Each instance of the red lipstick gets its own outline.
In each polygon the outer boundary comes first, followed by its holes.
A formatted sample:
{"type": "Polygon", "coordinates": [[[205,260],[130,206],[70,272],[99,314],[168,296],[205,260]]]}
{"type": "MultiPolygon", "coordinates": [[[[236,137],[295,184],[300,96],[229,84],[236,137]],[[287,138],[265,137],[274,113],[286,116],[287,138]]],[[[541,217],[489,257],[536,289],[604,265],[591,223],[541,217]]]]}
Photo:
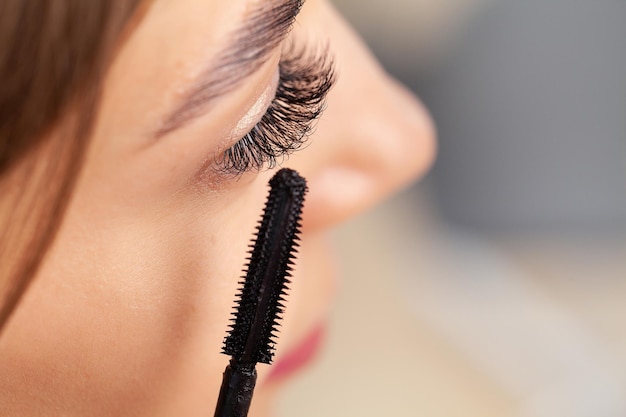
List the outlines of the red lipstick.
{"type": "Polygon", "coordinates": [[[304,368],[313,361],[319,352],[323,344],[326,333],[326,325],[322,323],[314,327],[311,332],[302,339],[293,349],[288,352],[281,358],[276,363],[272,368],[268,380],[272,382],[283,379],[296,373],[303,368],[304,368]]]}

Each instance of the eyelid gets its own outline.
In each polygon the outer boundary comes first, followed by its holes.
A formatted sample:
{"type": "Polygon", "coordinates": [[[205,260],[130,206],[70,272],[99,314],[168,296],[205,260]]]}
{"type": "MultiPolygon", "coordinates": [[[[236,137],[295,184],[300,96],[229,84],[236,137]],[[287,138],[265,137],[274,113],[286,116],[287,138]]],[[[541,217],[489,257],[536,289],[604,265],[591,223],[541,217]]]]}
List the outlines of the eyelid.
{"type": "Polygon", "coordinates": [[[239,139],[251,130],[261,119],[272,103],[277,91],[279,80],[279,70],[277,68],[271,80],[263,92],[259,96],[255,103],[251,106],[244,116],[239,120],[236,126],[231,133],[230,137],[239,139]]]}
{"type": "Polygon", "coordinates": [[[290,44],[284,49],[279,66],[280,77],[275,97],[260,121],[247,133],[222,154],[215,162],[219,172],[237,177],[249,171],[259,171],[264,168],[271,168],[279,164],[281,159],[300,149],[304,146],[314,127],[314,122],[321,114],[325,106],[325,96],[335,82],[334,62],[327,45],[313,49],[307,42],[301,44],[290,44]]]}

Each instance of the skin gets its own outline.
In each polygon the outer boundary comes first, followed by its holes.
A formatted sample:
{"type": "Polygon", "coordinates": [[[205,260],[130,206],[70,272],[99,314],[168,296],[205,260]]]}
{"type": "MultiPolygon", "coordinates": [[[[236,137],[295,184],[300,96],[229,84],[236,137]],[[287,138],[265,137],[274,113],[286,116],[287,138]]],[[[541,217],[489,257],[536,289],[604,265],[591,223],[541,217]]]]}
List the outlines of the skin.
{"type": "MultiPolygon", "coordinates": [[[[22,301],[0,342],[0,415],[41,416],[211,416],[228,357],[219,354],[246,251],[267,195],[267,182],[275,170],[247,173],[237,178],[218,174],[205,167],[258,121],[274,92],[280,48],[255,72],[208,111],[183,128],[155,141],[151,134],[196,73],[226,42],[223,34],[233,29],[257,0],[156,0],[125,42],[107,77],[104,95],[89,153],[62,228],[31,288],[22,301]]],[[[434,155],[434,135],[431,121],[419,102],[383,72],[358,38],[326,0],[308,0],[290,36],[302,36],[313,43],[328,41],[335,59],[339,79],[328,97],[328,106],[307,146],[283,163],[307,177],[310,190],[306,200],[301,248],[278,344],[277,360],[296,346],[318,324],[326,320],[336,278],[325,235],[336,224],[364,210],[425,173],[434,155]]],[[[268,416],[272,396],[281,383],[267,381],[268,366],[261,365],[251,416],[268,416]]]]}

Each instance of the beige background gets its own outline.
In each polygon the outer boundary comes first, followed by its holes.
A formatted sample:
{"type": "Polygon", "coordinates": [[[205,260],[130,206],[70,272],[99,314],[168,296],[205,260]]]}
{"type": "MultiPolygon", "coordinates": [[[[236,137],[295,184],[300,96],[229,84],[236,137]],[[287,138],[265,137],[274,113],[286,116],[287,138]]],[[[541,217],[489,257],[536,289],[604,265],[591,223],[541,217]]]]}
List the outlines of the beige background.
{"type": "Polygon", "coordinates": [[[330,339],[316,366],[299,376],[284,394],[278,417],[357,416],[503,417],[508,416],[626,416],[626,242],[614,241],[579,242],[561,239],[509,237],[475,237],[446,229],[428,205],[429,197],[420,189],[400,196],[337,231],[337,247],[344,261],[342,284],[331,324],[330,339]]]}

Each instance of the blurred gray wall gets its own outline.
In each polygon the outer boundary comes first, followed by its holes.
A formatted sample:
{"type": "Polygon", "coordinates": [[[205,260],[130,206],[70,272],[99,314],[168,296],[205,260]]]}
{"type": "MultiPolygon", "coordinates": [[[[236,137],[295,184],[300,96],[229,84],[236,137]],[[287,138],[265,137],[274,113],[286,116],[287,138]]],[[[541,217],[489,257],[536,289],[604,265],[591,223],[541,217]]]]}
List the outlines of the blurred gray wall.
{"type": "Polygon", "coordinates": [[[390,72],[414,89],[432,111],[439,130],[440,155],[427,183],[432,190],[440,212],[450,223],[481,231],[527,231],[558,233],[609,233],[626,231],[626,0],[514,0],[472,1],[468,0],[360,1],[340,0],[336,3],[363,35],[390,72]]]}

